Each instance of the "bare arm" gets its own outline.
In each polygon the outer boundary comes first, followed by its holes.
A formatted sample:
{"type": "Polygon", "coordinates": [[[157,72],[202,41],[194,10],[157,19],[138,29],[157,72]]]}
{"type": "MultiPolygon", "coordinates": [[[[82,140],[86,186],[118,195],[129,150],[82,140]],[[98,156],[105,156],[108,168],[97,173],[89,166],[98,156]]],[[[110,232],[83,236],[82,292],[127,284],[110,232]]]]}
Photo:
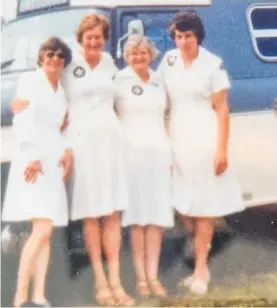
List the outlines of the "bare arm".
{"type": "Polygon", "coordinates": [[[230,122],[228,100],[228,94],[227,90],[222,90],[218,92],[217,92],[212,95],[212,106],[216,113],[217,117],[218,134],[217,143],[217,149],[223,149],[221,148],[227,149],[228,147],[229,133],[230,127],[229,129],[230,122]]]}
{"type": "Polygon", "coordinates": [[[217,117],[217,142],[215,159],[214,164],[214,171],[217,176],[223,173],[227,169],[228,165],[228,144],[229,138],[230,122],[228,102],[228,94],[227,90],[222,90],[217,92],[212,95],[212,106],[216,113],[217,117]]]}

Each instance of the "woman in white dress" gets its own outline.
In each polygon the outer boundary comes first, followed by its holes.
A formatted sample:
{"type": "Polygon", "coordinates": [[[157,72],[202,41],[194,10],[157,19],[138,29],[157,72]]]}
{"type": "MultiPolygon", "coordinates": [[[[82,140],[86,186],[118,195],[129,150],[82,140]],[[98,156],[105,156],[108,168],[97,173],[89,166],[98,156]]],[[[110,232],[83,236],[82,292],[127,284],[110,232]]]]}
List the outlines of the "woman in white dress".
{"type": "Polygon", "coordinates": [[[174,169],[174,179],[173,184],[175,209],[185,218],[190,217],[191,230],[195,235],[195,268],[192,276],[183,280],[182,284],[188,286],[192,292],[204,294],[207,290],[210,277],[207,262],[209,250],[214,228],[214,217],[227,215],[244,209],[239,183],[229,163],[228,154],[229,120],[228,96],[229,80],[221,59],[200,46],[205,36],[204,27],[200,18],[196,12],[187,11],[177,14],[169,25],[169,33],[176,44],[177,48],[166,53],[159,68],[159,71],[167,89],[170,105],[169,129],[178,170],[174,169]]]}
{"type": "MultiPolygon", "coordinates": [[[[114,89],[113,78],[117,70],[110,55],[102,51],[109,36],[109,23],[105,16],[94,14],[90,14],[81,21],[76,33],[77,40],[80,45],[80,50],[74,54],[71,63],[62,74],[62,85],[64,86],[69,103],[68,124],[66,134],[74,152],[74,164],[68,187],[69,199],[72,220],[83,220],[84,239],[94,272],[95,279],[96,299],[100,305],[115,306],[113,305],[128,306],[134,305],[134,300],[127,295],[121,283],[119,261],[121,242],[121,233],[120,212],[128,207],[128,194],[125,170],[124,155],[124,139],[120,129],[120,124],[114,109],[114,89]],[[109,280],[106,279],[102,258],[102,248],[106,257],[109,273],[109,280]]],[[[12,108],[17,111],[17,105],[12,108]]]]}
{"type": "Polygon", "coordinates": [[[16,291],[14,299],[14,306],[19,307],[27,300],[30,281],[32,274],[34,279],[32,301],[37,305],[47,305],[45,294],[45,283],[48,266],[50,247],[50,240],[53,226],[66,226],[68,222],[68,210],[65,185],[64,181],[68,178],[72,163],[72,150],[67,147],[67,143],[60,131],[64,121],[67,110],[67,103],[64,91],[59,81],[62,70],[71,62],[71,51],[59,38],[51,38],[42,44],[39,51],[38,64],[41,68],[36,71],[25,74],[19,79],[16,96],[29,101],[29,107],[14,116],[13,125],[15,132],[16,143],[15,150],[11,165],[3,211],[2,220],[11,222],[32,221],[32,232],[21,252],[16,291]]]}
{"type": "Polygon", "coordinates": [[[169,139],[165,127],[165,114],[167,106],[166,92],[160,79],[149,67],[150,63],[156,58],[158,52],[153,42],[145,37],[134,35],[129,37],[125,45],[124,54],[128,66],[116,75],[116,110],[126,137],[128,146],[127,162],[128,166],[129,199],[130,204],[127,210],[123,212],[122,222],[123,226],[130,226],[131,242],[133,257],[137,280],[137,290],[141,296],[147,296],[151,294],[158,296],[166,296],[166,291],[158,279],[158,268],[162,237],[162,231],[164,227],[172,227],[174,223],[171,195],[171,152],[169,139]]]}

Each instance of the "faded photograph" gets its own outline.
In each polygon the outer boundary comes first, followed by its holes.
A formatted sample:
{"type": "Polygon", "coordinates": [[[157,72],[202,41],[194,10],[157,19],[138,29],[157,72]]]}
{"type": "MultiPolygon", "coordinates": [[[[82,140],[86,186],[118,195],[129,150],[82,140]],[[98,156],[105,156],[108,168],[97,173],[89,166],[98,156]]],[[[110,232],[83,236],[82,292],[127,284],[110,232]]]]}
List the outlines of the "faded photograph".
{"type": "Polygon", "coordinates": [[[277,4],[275,0],[35,0],[2,0],[1,14],[1,307],[277,307],[277,4]]]}

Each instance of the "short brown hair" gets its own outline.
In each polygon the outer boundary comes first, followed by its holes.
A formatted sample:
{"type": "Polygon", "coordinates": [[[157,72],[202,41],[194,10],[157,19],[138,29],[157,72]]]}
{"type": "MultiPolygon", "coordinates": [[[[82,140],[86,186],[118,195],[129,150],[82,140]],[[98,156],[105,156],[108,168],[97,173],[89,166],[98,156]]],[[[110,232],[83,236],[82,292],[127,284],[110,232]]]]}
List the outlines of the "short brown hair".
{"type": "Polygon", "coordinates": [[[99,14],[90,14],[83,18],[83,19],[79,25],[79,26],[76,32],[76,38],[79,43],[82,43],[83,36],[84,32],[95,28],[96,26],[101,25],[103,30],[103,35],[106,41],[107,40],[109,39],[109,31],[110,27],[108,19],[103,15],[99,14]]]}
{"type": "Polygon", "coordinates": [[[61,40],[60,38],[56,37],[51,37],[42,43],[40,46],[37,59],[37,63],[40,67],[41,66],[45,52],[51,50],[49,51],[54,51],[61,50],[61,51],[64,55],[64,67],[65,67],[71,62],[72,58],[72,54],[71,50],[66,43],[61,40]]]}
{"type": "Polygon", "coordinates": [[[175,31],[177,30],[183,32],[188,31],[192,31],[195,35],[197,38],[198,43],[200,46],[202,42],[205,37],[205,31],[203,23],[200,17],[195,10],[186,10],[176,14],[176,15],[171,21],[169,25],[168,30],[169,34],[172,39],[175,39],[175,31]]]}

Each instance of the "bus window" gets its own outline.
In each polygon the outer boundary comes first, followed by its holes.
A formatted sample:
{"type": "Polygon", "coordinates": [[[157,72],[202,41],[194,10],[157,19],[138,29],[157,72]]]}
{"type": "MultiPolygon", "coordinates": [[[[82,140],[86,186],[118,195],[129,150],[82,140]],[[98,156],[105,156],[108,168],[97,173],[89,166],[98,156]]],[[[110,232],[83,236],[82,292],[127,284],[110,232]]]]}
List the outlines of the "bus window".
{"type": "Polygon", "coordinates": [[[272,5],[268,4],[269,5],[254,5],[249,8],[247,14],[248,24],[252,40],[254,50],[257,56],[264,61],[269,62],[277,62],[277,4],[272,5]]]}
{"type": "Polygon", "coordinates": [[[128,22],[133,19],[138,19],[142,20],[145,27],[145,35],[152,39],[155,43],[157,48],[159,49],[160,53],[159,57],[152,63],[152,68],[156,69],[164,53],[169,49],[174,48],[174,43],[169,36],[167,29],[168,23],[173,17],[177,13],[177,9],[169,12],[165,12],[151,11],[145,14],[145,11],[139,12],[135,15],[128,12],[123,14],[122,17],[123,25],[123,29],[127,29],[128,22]]]}
{"type": "MultiPolygon", "coordinates": [[[[75,39],[75,35],[76,29],[82,18],[88,14],[95,12],[105,14],[109,19],[109,15],[108,11],[92,9],[85,8],[87,9],[72,9],[52,12],[16,20],[8,24],[6,24],[2,32],[2,41],[1,72],[9,72],[13,71],[34,69],[36,66],[36,59],[39,45],[46,39],[52,36],[57,36],[66,41],[72,49],[73,51],[78,49],[78,44],[75,39]],[[24,53],[20,56],[17,51],[19,45],[22,45],[22,38],[24,38],[24,53]],[[18,61],[19,55],[20,57],[20,61],[18,61]],[[24,61],[21,57],[25,57],[24,61]]],[[[106,48],[109,49],[110,45],[108,41],[106,48]]]]}

